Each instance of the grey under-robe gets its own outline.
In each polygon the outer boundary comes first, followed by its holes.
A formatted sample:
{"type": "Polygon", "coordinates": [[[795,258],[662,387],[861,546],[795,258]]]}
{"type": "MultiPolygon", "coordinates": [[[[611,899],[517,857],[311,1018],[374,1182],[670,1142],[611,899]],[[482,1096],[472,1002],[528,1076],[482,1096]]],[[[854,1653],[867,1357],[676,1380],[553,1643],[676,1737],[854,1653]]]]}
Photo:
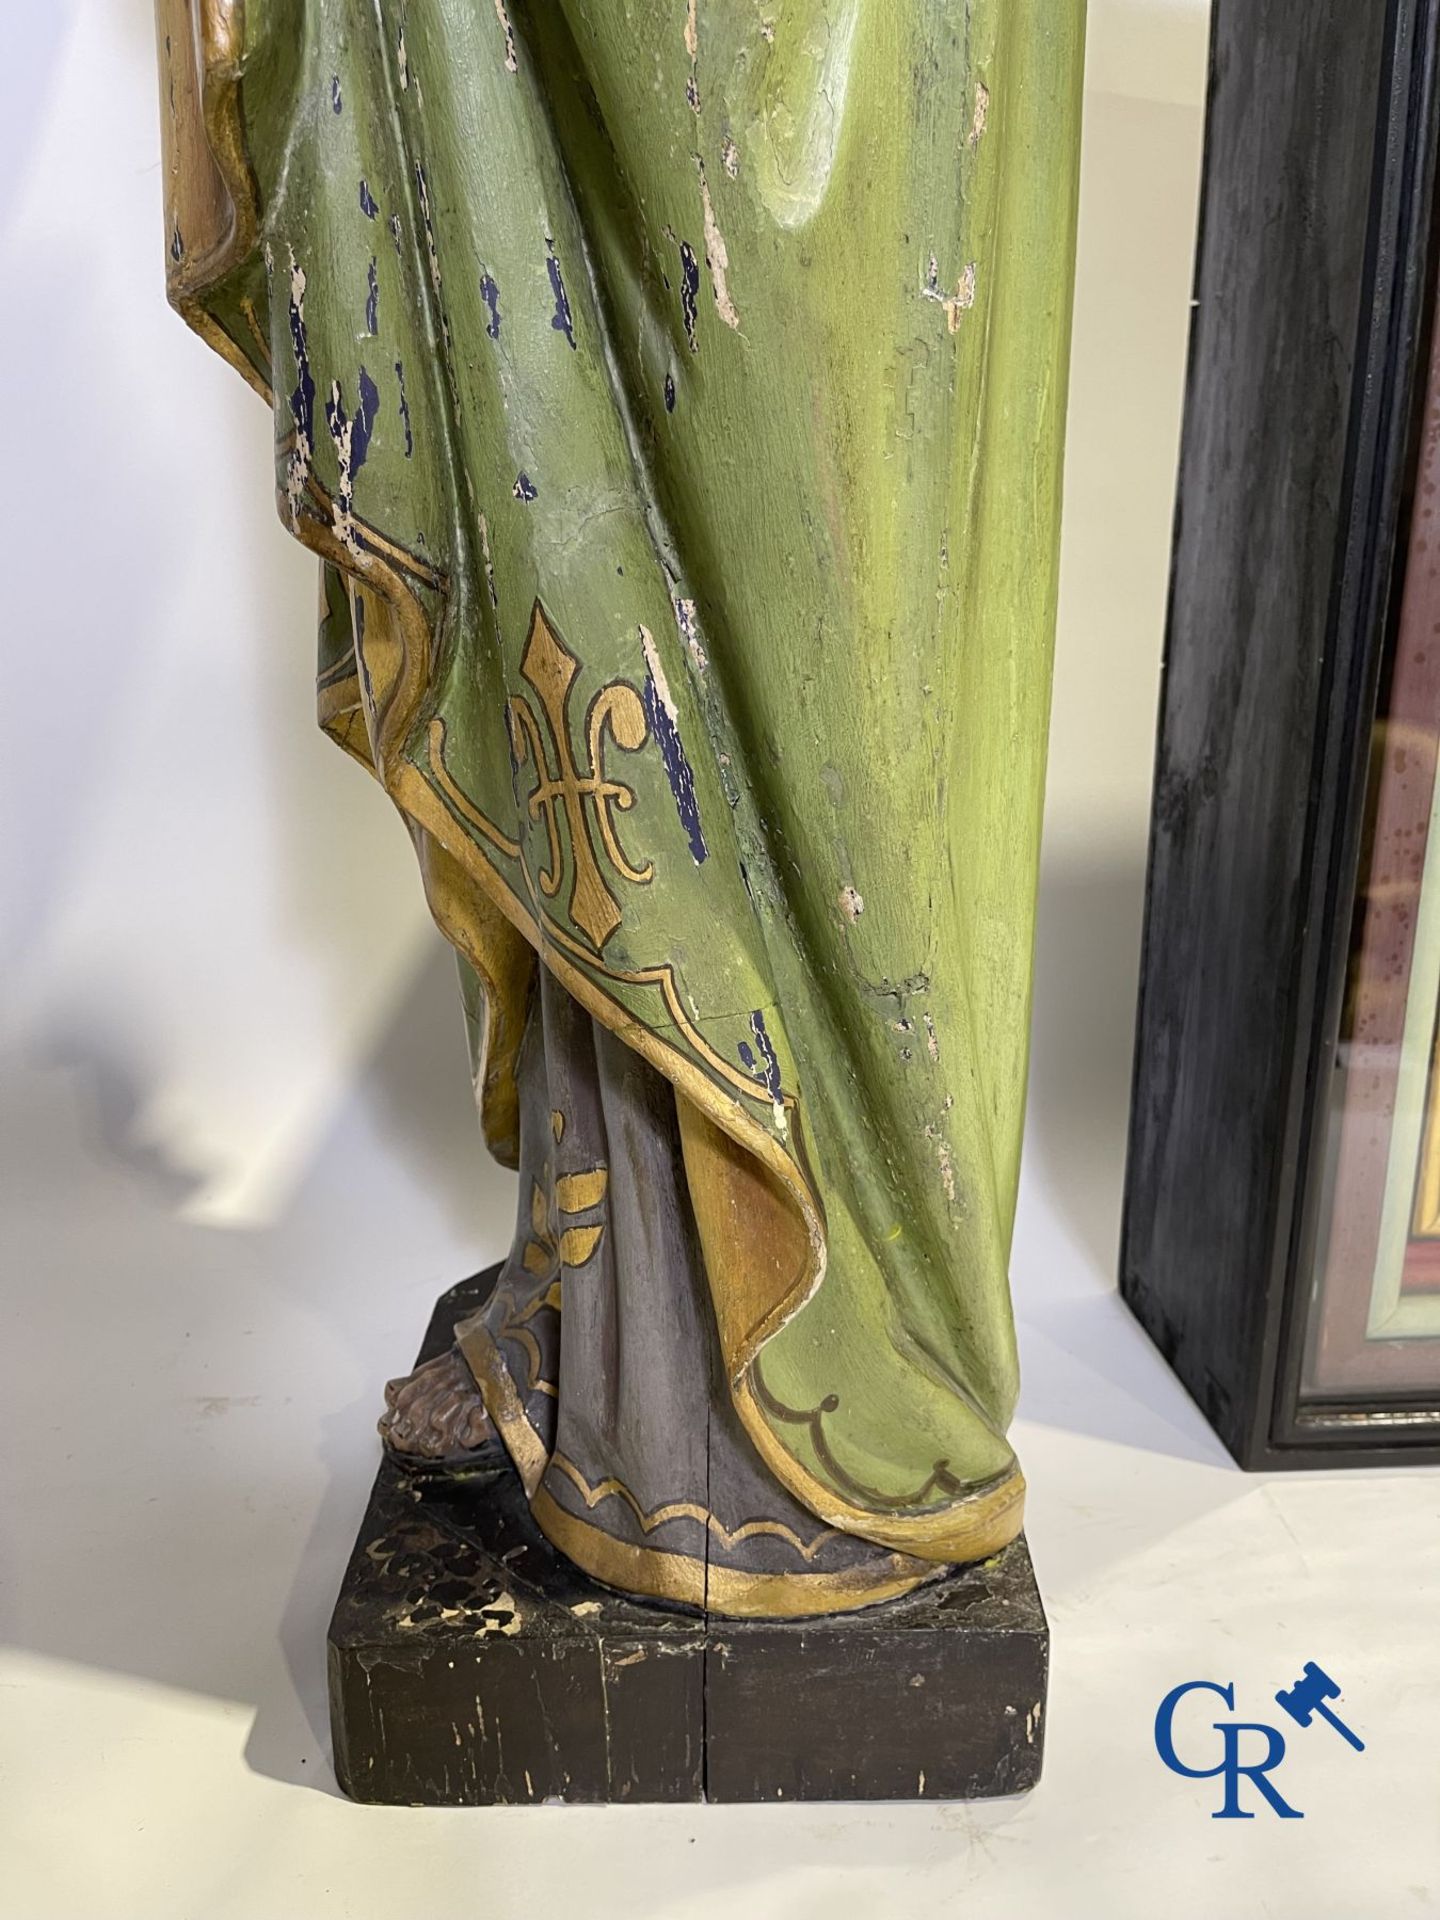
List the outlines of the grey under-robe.
{"type": "MultiPolygon", "coordinates": [[[[670,1084],[542,971],[520,1049],[520,1201],[514,1245],[489,1302],[457,1330],[462,1349],[490,1388],[489,1402],[510,1408],[501,1431],[532,1500],[552,1502],[570,1522],[647,1556],[650,1590],[702,1603],[728,1575],[884,1578],[908,1564],[887,1550],[827,1526],[795,1501],[761,1463],[721,1385],[719,1345],[684,1173],[673,1091],[670,1084]]],[[[631,1586],[637,1574],[628,1554],[612,1562],[616,1583],[631,1586]]],[[[607,1565],[605,1548],[591,1538],[583,1557],[592,1570],[607,1565]]],[[[565,1532],[550,1513],[546,1531],[565,1532]]]]}

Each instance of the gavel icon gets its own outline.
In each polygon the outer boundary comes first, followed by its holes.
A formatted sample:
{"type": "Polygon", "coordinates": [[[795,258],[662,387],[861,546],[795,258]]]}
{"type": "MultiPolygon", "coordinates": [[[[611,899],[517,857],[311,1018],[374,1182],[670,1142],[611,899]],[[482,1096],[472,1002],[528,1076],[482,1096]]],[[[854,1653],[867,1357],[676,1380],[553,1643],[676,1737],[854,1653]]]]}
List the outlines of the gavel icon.
{"type": "Polygon", "coordinates": [[[1275,1698],[1278,1705],[1302,1728],[1310,1726],[1317,1712],[1357,1751],[1364,1752],[1364,1744],[1325,1703],[1329,1700],[1340,1698],[1341,1690],[1337,1683],[1313,1661],[1307,1661],[1301,1676],[1292,1687],[1277,1692],[1275,1698]]]}

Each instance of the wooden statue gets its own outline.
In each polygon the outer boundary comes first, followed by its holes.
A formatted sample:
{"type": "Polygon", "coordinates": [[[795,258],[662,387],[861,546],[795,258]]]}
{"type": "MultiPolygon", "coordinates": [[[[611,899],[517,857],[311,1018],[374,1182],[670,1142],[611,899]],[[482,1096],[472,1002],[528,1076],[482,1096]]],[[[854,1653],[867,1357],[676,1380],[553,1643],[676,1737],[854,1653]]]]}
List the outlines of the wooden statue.
{"type": "Polygon", "coordinates": [[[1056,574],[1083,42],[1083,0],[160,0],[171,300],[274,408],[279,513],[322,562],[318,697],[321,726],[380,780],[406,819],[433,915],[458,952],[485,1140],[521,1176],[518,1232],[497,1286],[444,1354],[387,1390],[386,1446],[421,1473],[461,1473],[508,1457],[546,1539],[607,1587],[738,1616],[803,1616],[864,1607],[1001,1549],[1022,1527],[1023,1482],[1006,1435],[1017,1383],[1006,1269],[1017,1186],[1056,574]]]}

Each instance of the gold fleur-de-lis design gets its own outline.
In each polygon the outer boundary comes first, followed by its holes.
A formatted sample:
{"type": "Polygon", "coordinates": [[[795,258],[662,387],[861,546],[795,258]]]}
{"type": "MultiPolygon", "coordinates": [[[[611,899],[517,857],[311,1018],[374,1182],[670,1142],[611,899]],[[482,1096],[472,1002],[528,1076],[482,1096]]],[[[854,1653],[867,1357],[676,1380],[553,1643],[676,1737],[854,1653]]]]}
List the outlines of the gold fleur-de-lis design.
{"type": "Polygon", "coordinates": [[[530,820],[544,821],[548,844],[547,862],[537,878],[541,893],[552,899],[559,891],[563,870],[561,821],[565,826],[572,854],[573,876],[569,904],[570,919],[598,953],[622,921],[619,904],[601,874],[591,831],[592,816],[605,857],[620,879],[643,886],[653,878],[653,865],[632,866],[617,838],[612,810],[629,811],[635,803],[634,789],[608,776],[605,767],[606,733],[622,750],[637,752],[648,739],[648,722],[639,693],[624,680],[602,686],[590,703],[584,725],[588,769],[583,772],[576,765],[569,729],[568,700],[581,664],[555,633],[537,599],[521,663],[521,674],[538,695],[545,726],[524,694],[513,696],[508,705],[511,743],[517,768],[532,762],[537,782],[526,803],[530,820]]]}
{"type": "Polygon", "coordinates": [[[601,1167],[553,1178],[549,1164],[544,1168],[544,1183],[532,1180],[530,1215],[531,1232],[523,1254],[524,1269],[541,1279],[561,1268],[576,1269],[585,1266],[599,1248],[605,1225],[564,1225],[566,1218],[589,1211],[602,1203],[608,1187],[608,1169],[601,1167]]]}

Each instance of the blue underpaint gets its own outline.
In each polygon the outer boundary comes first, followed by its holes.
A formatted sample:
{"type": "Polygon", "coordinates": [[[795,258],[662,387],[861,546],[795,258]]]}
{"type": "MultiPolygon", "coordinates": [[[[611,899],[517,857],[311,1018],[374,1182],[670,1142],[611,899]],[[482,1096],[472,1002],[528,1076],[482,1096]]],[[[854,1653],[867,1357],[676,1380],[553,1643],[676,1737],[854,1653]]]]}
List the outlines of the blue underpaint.
{"type": "Polygon", "coordinates": [[[331,102],[334,113],[338,115],[342,112],[343,103],[340,79],[338,75],[332,76],[331,89],[331,102]]]}
{"type": "Polygon", "coordinates": [[[327,427],[333,439],[338,442],[349,422],[344,406],[343,391],[337,381],[331,395],[324,404],[324,411],[327,427]]]}
{"type": "Polygon", "coordinates": [[[573,351],[577,346],[573,326],[573,318],[559,263],[552,244],[547,253],[547,269],[555,301],[555,309],[551,323],[553,329],[564,334],[573,351]]]}
{"type": "Polygon", "coordinates": [[[359,394],[351,441],[351,472],[352,480],[363,465],[367,456],[375,422],[380,406],[379,391],[364,365],[359,368],[358,386],[359,394]]]}
{"type": "Polygon", "coordinates": [[[513,490],[513,497],[518,501],[529,503],[538,497],[538,490],[527,474],[523,471],[518,474],[513,490]]]}
{"type": "Polygon", "coordinates": [[[756,1040],[763,1063],[763,1080],[772,1100],[779,1101],[782,1097],[781,1077],[777,1055],[765,1025],[763,1014],[759,1009],[752,1012],[750,1022],[752,1032],[756,1040]]]}
{"type": "Polygon", "coordinates": [[[290,408],[301,443],[308,453],[314,447],[314,408],[315,384],[309,361],[307,332],[300,304],[292,291],[289,301],[289,316],[292,345],[297,370],[297,383],[290,396],[290,408]]]}
{"type": "MultiPolygon", "coordinates": [[[[326,424],[339,457],[344,432],[349,423],[343,402],[343,393],[337,380],[324,406],[326,424]]],[[[353,475],[342,459],[335,498],[340,513],[348,515],[353,509],[353,475]]]]}
{"type": "Polygon", "coordinates": [[[399,411],[405,435],[405,455],[407,459],[412,457],[414,444],[410,411],[406,394],[403,362],[397,358],[394,364],[399,393],[399,411]]]}
{"type": "Polygon", "coordinates": [[[496,340],[500,337],[501,319],[499,305],[499,287],[490,274],[486,273],[481,277],[480,288],[482,297],[490,316],[485,329],[489,337],[496,340]]]}
{"type": "Polygon", "coordinates": [[[366,308],[365,312],[367,333],[373,336],[378,334],[378,308],[379,296],[378,263],[375,257],[372,257],[368,267],[366,308]]]}
{"type": "Polygon", "coordinates": [[[680,822],[685,832],[694,861],[698,866],[709,856],[702,830],[692,768],[676,725],[659,693],[653,674],[647,671],[642,700],[651,731],[659,749],[680,822]]]}
{"type": "Polygon", "coordinates": [[[366,180],[362,177],[359,183],[359,203],[362,211],[369,219],[373,220],[377,217],[379,210],[378,203],[374,200],[366,180]]]}
{"type": "Polygon", "coordinates": [[[664,402],[667,413],[673,413],[676,405],[676,387],[672,372],[667,372],[664,383],[664,402]]]}
{"type": "Polygon", "coordinates": [[[338,452],[342,444],[347,424],[350,428],[348,463],[342,461],[337,499],[341,511],[347,514],[353,511],[354,482],[367,457],[380,402],[378,390],[367,370],[361,365],[358,377],[358,398],[353,422],[347,420],[340,383],[336,380],[324,408],[326,423],[338,452]]]}
{"type": "Polygon", "coordinates": [[[688,242],[682,241],[680,245],[682,272],[681,301],[684,325],[691,352],[699,352],[696,334],[697,304],[700,281],[700,276],[697,258],[688,242]]]}
{"type": "Polygon", "coordinates": [[[743,1040],[738,1043],[738,1053],[743,1063],[750,1071],[755,1072],[757,1068],[757,1062],[755,1053],[747,1042],[743,1040]]]}

